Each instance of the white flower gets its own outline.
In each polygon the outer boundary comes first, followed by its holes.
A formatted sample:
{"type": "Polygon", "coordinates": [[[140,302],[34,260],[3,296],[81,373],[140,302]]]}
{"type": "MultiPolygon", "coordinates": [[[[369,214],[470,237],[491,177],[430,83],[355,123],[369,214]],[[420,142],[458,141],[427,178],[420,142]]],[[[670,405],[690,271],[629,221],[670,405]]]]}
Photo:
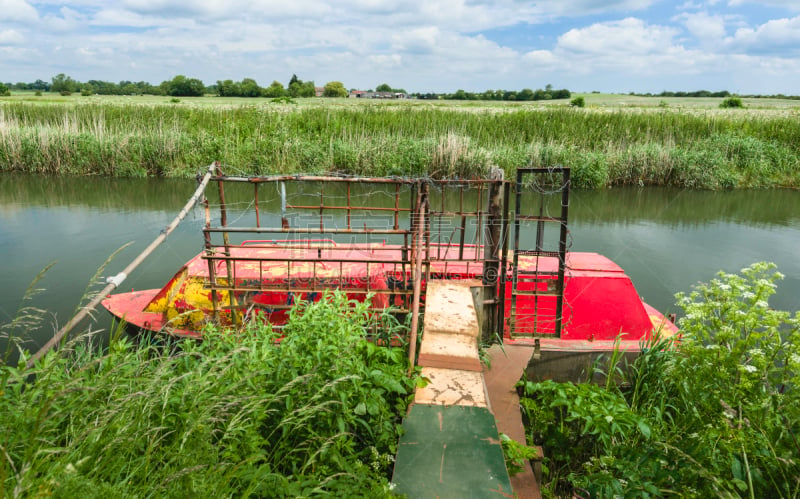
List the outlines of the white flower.
{"type": "Polygon", "coordinates": [[[768,304],[767,301],[763,300],[758,300],[754,305],[755,307],[762,308],[768,308],[768,304]]]}
{"type": "Polygon", "coordinates": [[[757,371],[758,370],[756,366],[750,365],[747,365],[743,366],[743,368],[746,372],[751,373],[753,373],[757,371]]]}

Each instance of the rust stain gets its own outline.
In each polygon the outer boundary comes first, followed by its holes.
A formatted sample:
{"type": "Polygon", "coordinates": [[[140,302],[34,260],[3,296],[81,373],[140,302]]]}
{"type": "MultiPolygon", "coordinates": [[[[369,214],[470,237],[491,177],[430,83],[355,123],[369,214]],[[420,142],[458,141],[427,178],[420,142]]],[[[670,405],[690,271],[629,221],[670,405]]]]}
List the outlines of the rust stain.
{"type": "Polygon", "coordinates": [[[444,456],[446,449],[447,445],[443,443],[443,450],[441,459],[440,470],[439,482],[443,484],[443,474],[444,456]]]}
{"type": "Polygon", "coordinates": [[[502,485],[498,485],[499,489],[489,489],[490,492],[495,492],[499,494],[503,497],[510,498],[512,499],[516,497],[513,493],[507,493],[502,490],[502,485]]]}

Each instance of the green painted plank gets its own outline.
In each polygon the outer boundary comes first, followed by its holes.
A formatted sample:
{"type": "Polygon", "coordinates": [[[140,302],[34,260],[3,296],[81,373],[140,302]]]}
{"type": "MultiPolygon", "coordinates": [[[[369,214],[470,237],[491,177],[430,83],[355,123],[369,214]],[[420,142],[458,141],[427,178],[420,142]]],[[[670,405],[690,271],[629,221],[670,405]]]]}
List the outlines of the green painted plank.
{"type": "Polygon", "coordinates": [[[513,497],[511,486],[504,460],[494,417],[487,408],[459,406],[450,407],[415,404],[403,423],[405,432],[400,441],[394,469],[393,482],[396,486],[395,492],[405,494],[410,498],[468,499],[513,497]]]}

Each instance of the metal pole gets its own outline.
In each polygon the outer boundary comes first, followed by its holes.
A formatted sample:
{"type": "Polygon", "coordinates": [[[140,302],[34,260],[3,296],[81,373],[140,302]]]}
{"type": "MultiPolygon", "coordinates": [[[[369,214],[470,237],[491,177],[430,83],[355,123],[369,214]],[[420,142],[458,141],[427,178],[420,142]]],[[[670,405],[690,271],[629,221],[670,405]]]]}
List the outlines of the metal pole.
{"type": "Polygon", "coordinates": [[[143,252],[138,255],[124,270],[115,276],[107,279],[108,285],[100,291],[94,299],[76,315],[27,361],[26,368],[30,368],[51,349],[61,342],[63,338],[101,302],[105,297],[122,283],[132,271],[136,269],[168,236],[186,216],[202,195],[206,186],[219,163],[215,162],[209,166],[197,189],[178,215],[143,252]]]}
{"type": "Polygon", "coordinates": [[[419,317],[419,305],[421,292],[422,262],[422,257],[421,253],[424,225],[424,214],[425,204],[427,203],[426,190],[422,189],[416,203],[415,215],[417,219],[414,238],[416,241],[414,248],[413,294],[412,311],[409,352],[409,374],[414,370],[416,354],[417,332],[419,317]]]}

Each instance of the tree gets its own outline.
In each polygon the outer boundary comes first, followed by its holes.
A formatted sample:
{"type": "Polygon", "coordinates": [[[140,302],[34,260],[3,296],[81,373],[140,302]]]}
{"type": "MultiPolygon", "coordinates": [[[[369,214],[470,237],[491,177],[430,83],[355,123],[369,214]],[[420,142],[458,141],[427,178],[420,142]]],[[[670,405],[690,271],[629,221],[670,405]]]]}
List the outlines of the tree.
{"type": "Polygon", "coordinates": [[[315,83],[312,81],[306,81],[301,84],[299,94],[300,97],[316,97],[316,92],[315,83]]]}
{"type": "Polygon", "coordinates": [[[324,87],[323,96],[328,97],[347,97],[347,91],[342,83],[338,81],[333,81],[327,83],[324,87]]]}
{"type": "MultiPolygon", "coordinates": [[[[527,101],[534,100],[535,96],[534,91],[528,88],[525,88],[517,93],[516,99],[522,101],[527,101]]],[[[538,89],[537,92],[541,92],[538,89]]]]}
{"type": "Polygon", "coordinates": [[[70,77],[62,73],[52,77],[52,84],[50,87],[50,91],[55,92],[74,92],[77,87],[77,83],[70,77]]]}
{"type": "Polygon", "coordinates": [[[244,97],[257,97],[261,96],[262,90],[254,79],[248,78],[244,78],[240,84],[241,90],[241,95],[244,97]]]}
{"type": "Polygon", "coordinates": [[[391,92],[393,91],[391,86],[386,83],[385,83],[378,85],[375,90],[377,92],[391,92]]]}
{"type": "Polygon", "coordinates": [[[222,81],[217,81],[217,94],[221,97],[241,97],[241,88],[239,84],[229,79],[222,81]]]}
{"type": "Polygon", "coordinates": [[[284,96],[287,94],[285,88],[284,90],[283,84],[277,81],[273,81],[269,87],[263,89],[263,95],[266,97],[270,97],[275,98],[284,96]]]}
{"type": "Polygon", "coordinates": [[[6,84],[0,83],[0,96],[8,96],[10,95],[10,91],[8,87],[9,86],[4,85],[6,84]]]}
{"type": "Polygon", "coordinates": [[[38,79],[32,84],[31,89],[35,90],[44,91],[49,91],[50,89],[50,84],[40,79],[38,79]]]}
{"type": "Polygon", "coordinates": [[[167,95],[174,96],[204,96],[205,86],[199,79],[189,78],[183,75],[177,75],[172,80],[162,82],[161,87],[167,95]]]}
{"type": "Polygon", "coordinates": [[[296,83],[299,85],[303,84],[302,80],[299,79],[296,74],[293,74],[287,86],[287,88],[291,87],[293,85],[292,84],[296,83]]]}

